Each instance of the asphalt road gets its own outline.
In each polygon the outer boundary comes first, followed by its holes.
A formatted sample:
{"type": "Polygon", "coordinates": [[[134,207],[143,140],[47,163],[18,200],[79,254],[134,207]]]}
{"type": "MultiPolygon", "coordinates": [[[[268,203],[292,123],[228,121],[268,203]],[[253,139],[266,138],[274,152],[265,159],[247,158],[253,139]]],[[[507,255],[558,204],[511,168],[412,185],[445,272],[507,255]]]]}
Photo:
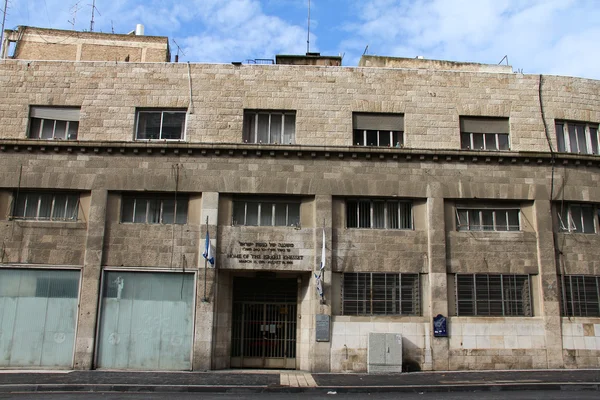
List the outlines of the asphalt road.
{"type": "Polygon", "coordinates": [[[395,400],[431,400],[435,399],[450,400],[474,400],[478,399],[495,400],[561,400],[566,399],[575,400],[597,400],[600,396],[599,391],[502,391],[498,392],[466,392],[444,393],[348,393],[332,394],[313,392],[295,394],[285,393],[245,393],[229,394],[207,393],[73,393],[28,393],[0,394],[0,399],[29,400],[156,400],[160,399],[175,400],[188,400],[192,399],[213,400],[238,400],[242,399],[279,400],[337,399],[349,399],[356,400],[360,399],[395,400]]]}

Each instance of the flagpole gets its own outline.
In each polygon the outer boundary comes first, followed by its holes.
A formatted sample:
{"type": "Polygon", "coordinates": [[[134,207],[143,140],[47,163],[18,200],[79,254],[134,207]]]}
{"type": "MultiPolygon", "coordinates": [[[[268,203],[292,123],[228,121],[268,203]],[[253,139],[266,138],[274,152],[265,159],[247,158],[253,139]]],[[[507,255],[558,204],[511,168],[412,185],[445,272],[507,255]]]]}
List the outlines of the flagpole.
{"type": "Polygon", "coordinates": [[[325,304],[325,299],[324,295],[325,291],[325,279],[324,281],[325,275],[324,271],[325,261],[325,229],[325,218],[323,218],[323,226],[322,241],[323,239],[322,248],[322,255],[321,264],[323,267],[320,272],[322,281],[323,289],[323,293],[321,297],[321,304],[325,304]]]}
{"type": "MultiPolygon", "coordinates": [[[[204,270],[204,296],[201,302],[208,303],[208,300],[206,295],[207,291],[207,272],[208,254],[205,258],[204,256],[205,261],[204,270]]],[[[208,215],[206,218],[206,235],[208,235],[208,215]]],[[[210,246],[210,243],[207,245],[210,246]]]]}

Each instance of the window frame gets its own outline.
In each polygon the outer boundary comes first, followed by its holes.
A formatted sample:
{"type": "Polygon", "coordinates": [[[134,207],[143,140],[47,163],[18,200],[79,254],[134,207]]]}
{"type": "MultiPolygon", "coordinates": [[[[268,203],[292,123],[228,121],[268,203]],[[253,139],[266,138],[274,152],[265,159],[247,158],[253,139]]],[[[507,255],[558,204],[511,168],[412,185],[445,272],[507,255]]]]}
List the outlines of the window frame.
{"type": "Polygon", "coordinates": [[[361,272],[347,272],[342,274],[341,290],[341,315],[350,315],[359,316],[363,315],[376,316],[394,315],[411,316],[420,316],[422,312],[421,307],[421,278],[419,273],[361,272]],[[350,292],[350,281],[351,276],[355,278],[356,291],[350,292]],[[383,278],[383,289],[381,285],[380,278],[383,278]],[[375,282],[374,278],[378,278],[379,283],[375,282]],[[405,294],[402,289],[410,291],[405,294]],[[390,288],[388,284],[388,278],[390,282],[390,288]]]}
{"type": "Polygon", "coordinates": [[[404,148],[404,114],[400,113],[381,113],[353,112],[352,141],[352,146],[381,147],[387,147],[404,148]],[[377,144],[369,144],[369,133],[374,134],[377,144]],[[387,135],[389,136],[387,142],[381,139],[387,135]],[[396,123],[403,126],[394,126],[396,123]]]}
{"type": "Polygon", "coordinates": [[[460,232],[518,232],[522,231],[521,216],[521,207],[515,206],[476,206],[456,205],[455,210],[455,216],[456,230],[460,232]],[[484,213],[489,213],[492,212],[492,222],[491,229],[486,229],[484,228],[491,225],[485,225],[482,223],[484,219],[484,213]],[[498,225],[498,215],[503,212],[506,212],[506,229],[499,229],[502,225],[498,225]],[[510,212],[516,210],[518,219],[516,229],[510,229],[515,227],[515,225],[511,223],[510,212]],[[465,212],[467,213],[467,224],[462,224],[461,214],[465,212]],[[472,220],[476,220],[479,219],[479,224],[471,223],[472,220]],[[475,217],[476,212],[478,217],[476,219],[475,217]]]}
{"type": "Polygon", "coordinates": [[[74,141],[78,139],[79,132],[80,112],[80,107],[73,106],[59,107],[35,106],[30,106],[29,123],[27,134],[27,139],[40,140],[59,140],[74,141]],[[52,126],[51,130],[52,134],[51,137],[42,137],[46,133],[45,129],[50,123],[52,126]],[[64,122],[64,129],[57,130],[57,125],[64,122]],[[63,134],[61,138],[60,132],[63,134]]]}
{"type": "Polygon", "coordinates": [[[296,130],[297,114],[296,110],[252,110],[248,109],[244,110],[243,119],[243,123],[242,142],[250,144],[285,144],[292,145],[296,143],[296,130]],[[268,116],[267,142],[263,142],[259,140],[259,120],[261,115],[264,116],[264,115],[268,116]],[[274,114],[275,115],[281,116],[281,125],[278,139],[273,137],[272,132],[273,125],[272,123],[274,114]],[[293,132],[286,132],[286,116],[290,119],[293,115],[293,132]],[[291,136],[292,140],[287,143],[284,142],[286,135],[291,136]]]}
{"type": "Polygon", "coordinates": [[[555,120],[555,131],[557,143],[557,152],[567,153],[591,155],[600,155],[600,139],[599,124],[590,122],[563,120],[555,120]],[[581,146],[580,141],[582,138],[577,128],[582,126],[585,143],[585,152],[581,152],[581,146]],[[574,149],[572,142],[574,138],[576,149],[574,149]]]}
{"type": "Polygon", "coordinates": [[[298,229],[301,227],[301,200],[267,199],[234,199],[232,203],[232,215],[231,226],[280,227],[290,227],[298,229]],[[276,224],[277,213],[277,205],[284,205],[285,207],[286,220],[285,225],[276,224]],[[248,205],[250,204],[257,205],[256,212],[256,224],[248,224],[248,205]],[[267,225],[263,225],[263,206],[271,206],[270,216],[271,214],[271,224],[267,225]],[[243,204],[243,209],[244,219],[243,223],[239,223],[236,218],[239,205],[243,204]],[[290,206],[294,206],[297,207],[298,215],[290,215],[290,206]],[[296,223],[291,220],[296,218],[296,223]]]}
{"type": "Polygon", "coordinates": [[[508,117],[465,116],[459,116],[460,130],[460,145],[462,150],[487,151],[511,151],[510,132],[510,121],[508,117]],[[482,136],[478,142],[482,145],[476,149],[476,139],[482,136]],[[503,141],[501,141],[501,137],[506,137],[505,146],[503,141]],[[493,138],[493,145],[489,140],[491,135],[493,138]]]}
{"type": "Polygon", "coordinates": [[[76,192],[33,191],[20,191],[13,196],[13,204],[11,207],[11,215],[9,219],[13,220],[36,221],[61,222],[77,222],[79,217],[80,197],[80,193],[76,192]],[[44,197],[51,196],[48,217],[39,215],[44,213],[42,210],[44,197]],[[64,217],[57,217],[56,214],[61,209],[59,200],[64,200],[64,206],[62,206],[64,217]],[[71,217],[66,217],[70,206],[72,210],[71,217]],[[26,215],[35,209],[35,215],[26,215]],[[23,202],[21,208],[21,199],[23,202]],[[23,212],[20,211],[22,207],[23,212]]]}
{"type": "Polygon", "coordinates": [[[347,198],[345,201],[345,211],[346,229],[373,229],[396,230],[414,230],[414,224],[413,201],[409,200],[404,200],[384,198],[347,198]],[[375,226],[377,219],[375,213],[375,203],[384,203],[383,212],[383,218],[384,226],[375,226]],[[349,217],[351,212],[350,207],[351,203],[356,203],[356,226],[350,226],[351,220],[349,217]],[[396,203],[396,214],[397,218],[395,223],[397,227],[393,227],[392,218],[394,217],[390,215],[390,207],[387,205],[396,203]],[[363,209],[366,202],[369,206],[369,213],[366,218],[361,215],[361,202],[363,209]],[[401,224],[403,220],[402,215],[407,211],[410,213],[409,218],[409,226],[401,224]],[[366,221],[367,218],[370,226],[361,226],[361,221],[366,221]],[[409,210],[403,210],[402,206],[408,206],[409,210]]]}
{"type": "Polygon", "coordinates": [[[556,213],[558,221],[558,231],[562,233],[575,234],[594,234],[598,233],[598,226],[599,222],[598,220],[600,212],[600,207],[593,203],[561,202],[556,209],[556,213]],[[584,208],[589,208],[592,219],[591,224],[591,231],[587,229],[590,225],[590,220],[586,223],[585,217],[586,217],[583,211],[584,208]],[[580,208],[579,217],[579,222],[582,229],[579,230],[576,220],[573,216],[573,208],[580,208]],[[566,223],[564,214],[566,211],[566,223]]]}
{"type": "Polygon", "coordinates": [[[137,224],[160,225],[184,225],[188,224],[189,212],[189,195],[184,193],[177,193],[176,195],[159,193],[153,194],[146,193],[142,194],[128,193],[121,194],[121,202],[119,223],[124,224],[137,224]],[[173,200],[173,222],[164,222],[165,218],[165,202],[173,200]],[[143,201],[145,205],[144,221],[136,221],[138,202],[140,207],[143,201]],[[157,222],[151,222],[152,207],[150,202],[158,202],[158,217],[157,222]],[[125,210],[128,201],[133,201],[133,206],[131,209],[131,219],[128,215],[126,220],[125,210]],[[183,217],[178,214],[183,200],[185,202],[184,212],[183,217]],[[180,216],[184,221],[179,220],[180,216]]]}
{"type": "Polygon", "coordinates": [[[600,276],[584,275],[562,275],[560,280],[561,284],[561,309],[563,317],[590,317],[595,318],[600,317],[600,276]],[[594,299],[587,298],[591,294],[594,299]],[[574,292],[574,284],[577,290],[574,292]],[[591,293],[588,292],[591,286],[591,293]]]}
{"type": "Polygon", "coordinates": [[[141,108],[136,110],[134,139],[137,141],[162,141],[181,142],[186,140],[188,123],[188,114],[187,110],[175,108],[141,108]],[[140,138],[140,114],[152,114],[160,113],[159,138],[140,138]],[[181,128],[181,137],[177,139],[169,138],[163,138],[163,126],[165,114],[184,114],[183,124],[181,128]]]}
{"type": "Polygon", "coordinates": [[[531,275],[521,274],[464,274],[456,273],[454,282],[455,288],[455,316],[493,317],[533,317],[533,303],[531,279],[531,275]],[[492,295],[498,296],[498,287],[490,288],[490,278],[499,279],[500,287],[500,298],[492,298],[492,295]],[[478,290],[478,283],[481,287],[482,282],[487,284],[487,299],[478,290]],[[472,281],[466,283],[471,286],[465,289],[465,283],[458,281],[467,279],[471,277],[472,281]],[[499,313],[491,306],[501,304],[501,312],[499,313]],[[514,282],[514,287],[508,287],[508,293],[505,289],[507,282],[509,286],[514,282]],[[525,282],[521,288],[517,287],[518,281],[525,282]],[[461,296],[466,296],[465,292],[469,292],[470,298],[461,298],[461,296]],[[512,290],[515,297],[511,298],[507,296],[512,290]],[[521,298],[517,298],[519,289],[522,293],[521,298]],[[519,313],[518,303],[521,303],[521,309],[522,313],[519,313]],[[486,307],[488,312],[483,311],[486,307]],[[493,289],[497,293],[492,293],[493,289]],[[484,308],[479,304],[484,304],[484,308]],[[473,312],[468,312],[470,308],[473,312]]]}

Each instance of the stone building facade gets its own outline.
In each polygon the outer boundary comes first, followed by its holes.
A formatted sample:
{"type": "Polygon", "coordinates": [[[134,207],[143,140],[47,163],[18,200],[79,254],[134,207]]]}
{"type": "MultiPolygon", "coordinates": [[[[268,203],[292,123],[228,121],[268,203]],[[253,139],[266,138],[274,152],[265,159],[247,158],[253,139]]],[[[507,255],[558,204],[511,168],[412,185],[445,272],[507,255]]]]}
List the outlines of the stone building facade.
{"type": "Polygon", "coordinates": [[[600,367],[600,295],[599,156],[600,82],[588,79],[518,74],[497,66],[364,56],[360,67],[278,64],[271,65],[177,64],[164,62],[64,61],[5,59],[0,62],[0,208],[0,367],[206,370],[241,367],[301,369],[316,372],[368,371],[371,333],[388,333],[401,345],[404,369],[431,370],[600,367]],[[432,319],[446,316],[446,336],[440,336],[432,319]],[[207,235],[210,249],[214,265],[204,258],[207,235]]]}

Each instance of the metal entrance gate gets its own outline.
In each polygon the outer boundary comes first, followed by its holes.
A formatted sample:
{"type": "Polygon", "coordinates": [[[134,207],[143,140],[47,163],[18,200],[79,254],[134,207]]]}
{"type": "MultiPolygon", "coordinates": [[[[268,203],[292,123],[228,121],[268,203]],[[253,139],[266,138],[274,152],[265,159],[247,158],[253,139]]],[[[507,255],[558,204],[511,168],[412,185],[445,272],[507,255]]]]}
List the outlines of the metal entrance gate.
{"type": "Polygon", "coordinates": [[[234,278],[233,291],[232,343],[231,366],[235,368],[265,368],[296,369],[297,291],[297,279],[266,279],[234,278]]]}

